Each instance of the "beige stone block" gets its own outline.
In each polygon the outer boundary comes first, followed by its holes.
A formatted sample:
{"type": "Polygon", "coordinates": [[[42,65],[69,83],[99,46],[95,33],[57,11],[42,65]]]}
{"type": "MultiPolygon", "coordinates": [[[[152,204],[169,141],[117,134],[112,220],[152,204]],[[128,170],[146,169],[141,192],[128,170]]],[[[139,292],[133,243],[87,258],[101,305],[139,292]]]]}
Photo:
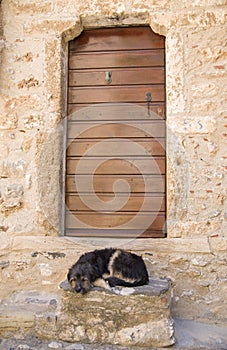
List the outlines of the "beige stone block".
{"type": "Polygon", "coordinates": [[[209,234],[213,234],[219,232],[221,228],[222,222],[209,219],[209,218],[205,219],[202,221],[198,217],[198,220],[193,220],[187,221],[180,223],[177,222],[172,224],[172,228],[170,225],[169,235],[170,237],[174,237],[174,233],[177,232],[181,233],[181,237],[183,238],[187,238],[191,237],[191,239],[195,239],[195,241],[197,237],[199,239],[202,237],[208,237],[209,234]]]}
{"type": "MultiPolygon", "coordinates": [[[[3,178],[16,178],[17,180],[20,178],[24,177],[27,166],[26,161],[23,159],[21,159],[16,161],[4,160],[0,162],[0,177],[3,178]]],[[[1,189],[3,190],[5,186],[4,185],[2,181],[1,189]]]]}
{"type": "Polygon", "coordinates": [[[146,255],[146,251],[156,252],[160,252],[167,253],[172,252],[174,255],[178,252],[182,254],[187,252],[190,253],[194,252],[205,253],[209,253],[210,251],[209,245],[206,237],[202,238],[199,235],[196,239],[190,238],[181,238],[173,239],[169,238],[163,239],[158,239],[152,240],[148,239],[138,240],[134,240],[130,242],[125,245],[125,249],[129,249],[137,251],[144,251],[146,255]]]}
{"type": "Polygon", "coordinates": [[[53,39],[46,42],[45,49],[45,69],[44,73],[45,81],[45,87],[47,95],[50,96],[50,100],[51,102],[50,106],[55,112],[60,112],[61,90],[61,63],[62,65],[60,52],[61,52],[61,39],[53,39]],[[53,71],[54,73],[54,80],[53,77],[53,71]]]}
{"type": "Polygon", "coordinates": [[[218,110],[220,106],[220,96],[224,96],[225,92],[223,88],[225,85],[225,75],[224,71],[226,59],[225,40],[222,34],[223,32],[223,25],[212,27],[207,26],[202,28],[200,27],[194,28],[185,34],[185,62],[188,62],[185,66],[185,84],[188,97],[187,99],[189,107],[191,111],[205,110],[206,105],[209,112],[211,109],[218,110]]]}
{"type": "Polygon", "coordinates": [[[55,5],[58,13],[63,13],[61,12],[75,14],[77,11],[78,3],[75,1],[60,0],[56,0],[55,3],[56,3],[55,5]]]}
{"type": "MultiPolygon", "coordinates": [[[[40,97],[36,94],[30,95],[24,94],[26,95],[13,97],[6,95],[0,97],[0,114],[2,113],[0,120],[0,129],[6,130],[9,129],[16,129],[16,126],[20,128],[21,132],[23,132],[24,124],[24,120],[28,122],[30,116],[36,115],[40,111],[41,107],[40,97]]],[[[12,140],[10,140],[10,135],[8,135],[8,138],[3,140],[6,141],[7,139],[7,145],[12,147],[12,140]]],[[[15,137],[12,133],[11,138],[15,137]]],[[[14,142],[13,146],[16,143],[14,142]]],[[[31,83],[32,85],[32,80],[31,83]]]]}
{"type": "Polygon", "coordinates": [[[8,114],[6,115],[1,117],[0,128],[0,130],[11,130],[16,129],[18,120],[17,116],[14,114],[8,114]]]}
{"type": "Polygon", "coordinates": [[[36,21],[28,22],[24,25],[24,32],[27,34],[45,34],[49,35],[51,33],[57,33],[61,34],[62,33],[70,28],[75,27],[75,24],[79,21],[77,20],[70,20],[72,19],[67,20],[59,19],[60,20],[48,19],[43,19],[45,20],[40,20],[36,21]]]}
{"type": "Polygon", "coordinates": [[[205,83],[201,84],[201,83],[202,82],[197,80],[197,82],[191,86],[192,97],[194,97],[194,99],[203,99],[204,97],[209,98],[216,96],[220,91],[218,86],[214,83],[205,83]]]}
{"type": "Polygon", "coordinates": [[[162,320],[160,321],[156,321],[139,324],[139,325],[132,328],[126,327],[117,332],[115,338],[117,343],[126,345],[130,347],[135,345],[143,347],[152,346],[163,347],[171,345],[169,340],[173,334],[173,323],[169,320],[162,320]],[[156,339],[154,341],[154,334],[156,339]]]}
{"type": "Polygon", "coordinates": [[[194,26],[196,28],[208,27],[218,25],[225,25],[225,11],[223,11],[221,7],[219,8],[212,8],[208,11],[206,4],[203,12],[199,6],[203,7],[204,6],[199,4],[198,8],[189,4],[187,5],[188,9],[184,8],[185,3],[181,4],[180,5],[176,1],[172,1],[171,4],[172,15],[172,19],[170,25],[179,27],[180,26],[186,27],[186,26],[190,27],[194,26]],[[179,5],[183,11],[180,14],[176,9],[179,5]],[[174,10],[175,7],[175,12],[174,10]]]}
{"type": "Polygon", "coordinates": [[[27,250],[32,252],[37,251],[56,251],[70,249],[68,250],[75,249],[75,253],[80,251],[84,248],[77,244],[77,245],[73,244],[71,241],[64,237],[43,237],[43,235],[40,235],[36,234],[38,235],[28,236],[18,236],[14,237],[12,245],[12,251],[22,251],[27,250]]]}
{"type": "Polygon", "coordinates": [[[0,130],[7,130],[16,129],[18,122],[18,117],[14,111],[12,111],[8,110],[7,105],[8,101],[7,97],[3,97],[1,94],[0,99],[0,117],[1,115],[0,122],[0,130]]]}
{"type": "MultiPolygon", "coordinates": [[[[5,232],[4,233],[5,229],[7,232],[7,227],[6,227],[2,225],[0,227],[0,253],[2,249],[3,250],[6,250],[10,248],[11,247],[12,237],[11,239],[10,235],[5,232]]],[[[1,256],[1,252],[0,254],[1,256]]]]}
{"type": "Polygon", "coordinates": [[[15,331],[15,329],[23,328],[21,330],[21,335],[23,335],[28,332],[31,331],[34,326],[34,314],[28,310],[24,309],[20,309],[20,310],[13,308],[15,307],[8,308],[5,310],[0,307],[0,335],[3,336],[7,336],[12,335],[15,331]]]}
{"type": "Polygon", "coordinates": [[[201,0],[197,1],[189,2],[186,0],[173,0],[175,1],[171,1],[171,5],[170,3],[171,9],[177,10],[180,6],[181,9],[200,9],[204,7],[206,8],[209,6],[220,6],[225,5],[225,0],[208,0],[210,1],[205,0],[201,0]]]}
{"type": "Polygon", "coordinates": [[[184,111],[185,103],[183,90],[184,92],[184,52],[183,35],[181,31],[175,29],[173,30],[168,30],[166,38],[166,91],[167,104],[168,108],[168,112],[170,115],[180,113],[184,111]]]}
{"type": "Polygon", "coordinates": [[[191,134],[209,134],[213,133],[216,129],[217,125],[215,117],[207,116],[192,116],[184,117],[179,120],[176,120],[176,118],[170,116],[168,125],[172,133],[191,134]]]}
{"type": "Polygon", "coordinates": [[[214,253],[222,252],[226,252],[227,250],[227,237],[220,238],[218,237],[212,237],[212,235],[209,239],[209,242],[211,250],[214,253]]]}
{"type": "Polygon", "coordinates": [[[179,255],[175,255],[170,258],[169,263],[172,264],[178,268],[180,268],[182,270],[187,270],[189,266],[189,259],[187,258],[185,258],[179,255]]]}
{"type": "Polygon", "coordinates": [[[6,215],[8,215],[13,211],[18,209],[22,207],[23,203],[23,201],[24,189],[22,184],[15,184],[14,182],[14,184],[6,186],[5,188],[1,188],[0,201],[0,211],[6,215]]]}
{"type": "Polygon", "coordinates": [[[86,15],[93,13],[99,14],[102,12],[105,14],[111,15],[111,9],[115,14],[118,13],[123,16],[129,13],[136,12],[136,11],[140,13],[153,9],[164,9],[170,4],[170,0],[160,0],[162,1],[154,0],[143,0],[145,1],[137,0],[127,0],[123,3],[118,0],[113,1],[111,4],[107,1],[100,3],[97,1],[90,2],[86,0],[82,2],[77,2],[62,0],[56,0],[57,8],[60,13],[62,12],[67,13],[67,12],[74,13],[74,12],[79,13],[83,13],[86,15]]]}
{"type": "MultiPolygon", "coordinates": [[[[163,12],[153,14],[151,13],[150,12],[151,18],[151,28],[154,32],[164,36],[165,37],[167,37],[171,30],[170,27],[171,20],[173,15],[171,11],[162,12],[163,12]]],[[[168,3],[167,6],[168,8],[168,3]]]]}
{"type": "Polygon", "coordinates": [[[11,337],[17,335],[17,337],[22,337],[28,335],[34,335],[35,319],[35,315],[42,312],[55,310],[58,302],[58,295],[42,292],[38,293],[33,291],[22,291],[14,294],[10,297],[1,301],[0,306],[0,335],[3,337],[11,337]]]}
{"type": "Polygon", "coordinates": [[[7,144],[0,143],[0,158],[2,158],[2,159],[7,157],[9,153],[9,148],[7,144]]]}
{"type": "Polygon", "coordinates": [[[52,2],[48,0],[47,1],[43,0],[41,1],[27,0],[23,0],[19,2],[14,0],[10,0],[10,4],[14,10],[17,14],[21,13],[25,14],[29,13],[36,14],[44,14],[49,13],[52,9],[52,2]]]}

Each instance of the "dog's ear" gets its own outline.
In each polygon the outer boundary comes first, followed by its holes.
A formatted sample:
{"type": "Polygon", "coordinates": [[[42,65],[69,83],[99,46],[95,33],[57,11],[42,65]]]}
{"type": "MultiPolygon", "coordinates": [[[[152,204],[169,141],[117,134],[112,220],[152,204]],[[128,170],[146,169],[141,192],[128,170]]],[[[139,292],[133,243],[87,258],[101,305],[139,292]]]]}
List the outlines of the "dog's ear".
{"type": "Polygon", "coordinates": [[[69,282],[72,288],[74,289],[76,286],[76,281],[73,277],[69,282]]]}
{"type": "Polygon", "coordinates": [[[74,289],[76,285],[76,281],[72,273],[72,270],[70,269],[67,275],[67,279],[73,289],[74,289]]]}
{"type": "Polygon", "coordinates": [[[71,268],[70,268],[67,275],[67,279],[71,285],[71,281],[73,281],[74,280],[75,282],[75,278],[73,272],[71,268]]]}
{"type": "Polygon", "coordinates": [[[71,275],[72,272],[70,268],[67,275],[67,279],[70,283],[71,275]]]}

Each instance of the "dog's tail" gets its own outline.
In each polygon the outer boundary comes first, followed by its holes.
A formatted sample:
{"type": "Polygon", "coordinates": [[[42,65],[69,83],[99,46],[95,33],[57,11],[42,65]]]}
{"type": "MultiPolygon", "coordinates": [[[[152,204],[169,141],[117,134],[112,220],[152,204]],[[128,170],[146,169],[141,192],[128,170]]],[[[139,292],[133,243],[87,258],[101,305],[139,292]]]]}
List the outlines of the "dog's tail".
{"type": "Polygon", "coordinates": [[[144,285],[148,284],[149,280],[147,276],[145,276],[140,279],[135,281],[126,281],[122,279],[115,277],[109,277],[106,279],[105,280],[109,283],[110,287],[120,286],[127,287],[135,287],[144,285]]]}

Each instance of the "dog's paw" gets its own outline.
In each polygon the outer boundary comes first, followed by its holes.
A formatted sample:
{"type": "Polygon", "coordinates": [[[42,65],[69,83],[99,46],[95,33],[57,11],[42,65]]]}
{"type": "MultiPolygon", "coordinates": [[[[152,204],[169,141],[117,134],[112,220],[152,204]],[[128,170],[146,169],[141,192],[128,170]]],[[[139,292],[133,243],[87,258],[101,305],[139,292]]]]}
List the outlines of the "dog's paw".
{"type": "Polygon", "coordinates": [[[112,281],[107,281],[106,284],[108,285],[109,289],[111,289],[115,287],[114,283],[110,282],[112,281]]]}

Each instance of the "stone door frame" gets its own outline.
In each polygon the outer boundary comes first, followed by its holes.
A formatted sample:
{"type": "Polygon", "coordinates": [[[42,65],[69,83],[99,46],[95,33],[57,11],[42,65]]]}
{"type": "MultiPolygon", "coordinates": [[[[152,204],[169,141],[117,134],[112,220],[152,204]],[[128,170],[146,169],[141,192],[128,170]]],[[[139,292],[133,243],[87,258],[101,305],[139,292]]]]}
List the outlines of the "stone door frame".
{"type": "MultiPolygon", "coordinates": [[[[143,25],[149,25],[154,32],[166,36],[166,123],[167,127],[166,142],[167,153],[166,184],[166,192],[167,238],[176,237],[175,229],[182,214],[182,209],[186,207],[187,169],[187,165],[183,158],[182,149],[177,137],[173,131],[171,124],[175,124],[177,115],[183,112],[184,107],[183,94],[183,45],[182,40],[178,34],[163,24],[163,19],[161,14],[152,19],[150,18],[130,18],[126,21],[115,18],[111,20],[103,18],[86,20],[70,21],[63,24],[61,29],[46,45],[46,81],[47,93],[52,99],[55,106],[55,124],[47,137],[48,141],[44,144],[43,151],[40,158],[40,162],[47,158],[47,154],[51,152],[53,155],[52,163],[55,163],[57,171],[52,175],[53,181],[53,188],[55,195],[54,200],[48,194],[43,196],[40,203],[49,224],[49,232],[53,231],[55,235],[64,235],[65,221],[64,223],[65,207],[64,199],[65,187],[65,151],[66,138],[67,116],[67,90],[68,62],[68,42],[76,38],[84,29],[97,28],[143,25]],[[54,62],[54,85],[53,82],[53,69],[49,61],[54,62]],[[180,160],[182,166],[174,166],[179,163],[180,160]],[[180,210],[175,210],[177,206],[180,210]]],[[[49,176],[51,168],[47,167],[46,174],[43,174],[44,182],[45,187],[45,177],[49,176]]]]}

